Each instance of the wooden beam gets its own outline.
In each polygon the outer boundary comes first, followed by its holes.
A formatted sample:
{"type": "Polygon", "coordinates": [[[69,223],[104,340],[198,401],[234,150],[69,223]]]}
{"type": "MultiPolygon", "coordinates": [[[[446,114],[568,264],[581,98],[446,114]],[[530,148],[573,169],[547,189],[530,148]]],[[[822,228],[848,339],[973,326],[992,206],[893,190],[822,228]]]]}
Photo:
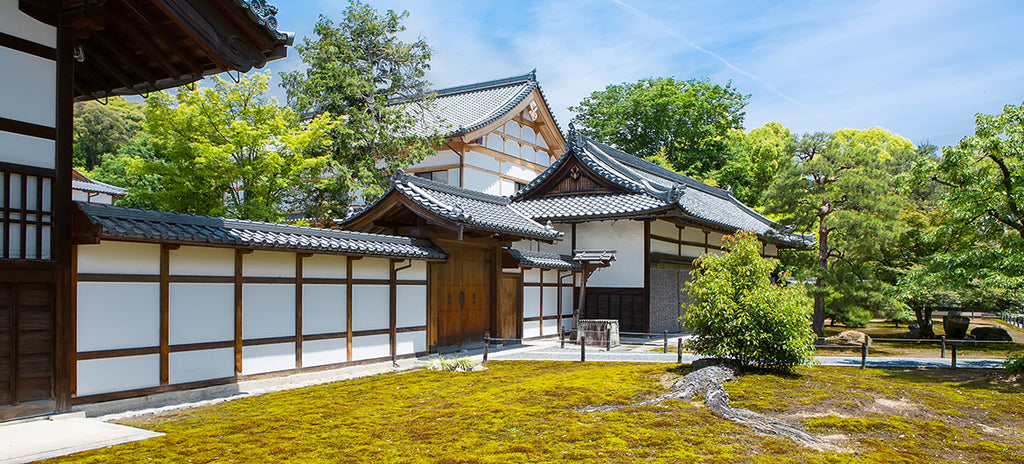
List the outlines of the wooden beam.
{"type": "Polygon", "coordinates": [[[649,332],[650,328],[650,319],[651,311],[650,306],[651,302],[650,298],[651,290],[651,225],[652,221],[648,219],[644,221],[644,289],[643,293],[644,305],[643,319],[644,317],[643,332],[649,332]]]}
{"type": "Polygon", "coordinates": [[[303,364],[302,350],[303,344],[303,259],[306,255],[302,253],[296,253],[295,270],[295,306],[294,310],[295,322],[295,364],[297,368],[301,368],[303,364]]]}
{"type": "Polygon", "coordinates": [[[160,384],[165,386],[169,384],[169,299],[169,281],[170,247],[161,245],[160,253],[159,312],[160,316],[159,329],[160,348],[159,352],[160,364],[160,384]]]}
{"type": "Polygon", "coordinates": [[[111,15],[106,18],[117,26],[117,28],[126,32],[133,41],[133,44],[138,45],[147,53],[149,57],[153,58],[172,79],[180,79],[184,74],[167,59],[164,54],[158,50],[152,44],[152,38],[145,36],[139,32],[131,21],[126,21],[122,15],[111,15]]]}
{"type": "Polygon", "coordinates": [[[242,370],[243,332],[243,311],[242,301],[243,295],[243,264],[244,250],[238,249],[235,254],[234,297],[234,341],[235,375],[241,375],[242,370]]]}
{"type": "Polygon", "coordinates": [[[389,262],[389,335],[390,349],[392,360],[395,360],[397,355],[397,303],[397,278],[396,261],[392,258],[389,262]]]}
{"type": "Polygon", "coordinates": [[[544,269],[538,269],[539,273],[539,316],[541,317],[541,321],[539,327],[539,336],[543,336],[543,328],[544,296],[544,269]]]}
{"type": "Polygon", "coordinates": [[[353,357],[353,342],[352,344],[353,331],[352,327],[353,321],[353,290],[352,286],[353,282],[353,257],[347,257],[346,262],[346,345],[347,361],[352,361],[353,357]]]}
{"type": "Polygon", "coordinates": [[[57,411],[68,411],[72,405],[71,395],[74,388],[76,354],[75,338],[77,330],[74,304],[72,300],[72,252],[71,230],[73,206],[72,202],[71,181],[73,148],[74,78],[75,61],[73,55],[74,37],[71,28],[59,26],[57,30],[57,58],[56,113],[55,174],[51,186],[52,215],[51,255],[55,262],[53,279],[55,296],[53,311],[55,336],[54,349],[54,406],[57,411]]]}

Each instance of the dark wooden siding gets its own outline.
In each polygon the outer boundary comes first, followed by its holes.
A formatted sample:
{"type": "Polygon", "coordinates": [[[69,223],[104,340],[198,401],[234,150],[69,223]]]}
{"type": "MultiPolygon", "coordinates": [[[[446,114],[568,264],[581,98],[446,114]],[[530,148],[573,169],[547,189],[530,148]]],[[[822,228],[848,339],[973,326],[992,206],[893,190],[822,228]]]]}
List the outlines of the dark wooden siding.
{"type": "MultiPolygon", "coordinates": [[[[587,287],[586,292],[586,299],[580,319],[615,319],[619,321],[621,332],[647,332],[649,319],[644,288],[602,288],[587,287]]],[[[576,288],[576,294],[574,299],[578,299],[579,288],[576,288]]]]}
{"type": "MultiPolygon", "coordinates": [[[[0,284],[0,409],[29,403],[53,400],[54,396],[54,292],[52,283],[4,282],[0,284]]],[[[0,416],[7,416],[0,410],[0,416]]]]}

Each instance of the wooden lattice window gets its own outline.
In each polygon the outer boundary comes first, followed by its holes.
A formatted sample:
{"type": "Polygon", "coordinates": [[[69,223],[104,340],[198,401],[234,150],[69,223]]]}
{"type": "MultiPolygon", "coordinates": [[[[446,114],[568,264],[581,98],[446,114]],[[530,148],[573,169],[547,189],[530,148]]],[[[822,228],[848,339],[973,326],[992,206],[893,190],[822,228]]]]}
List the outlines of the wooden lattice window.
{"type": "Polygon", "coordinates": [[[0,259],[41,260],[52,260],[51,248],[53,220],[52,196],[53,184],[52,176],[2,170],[0,174],[0,206],[2,210],[0,229],[0,247],[0,259]]]}

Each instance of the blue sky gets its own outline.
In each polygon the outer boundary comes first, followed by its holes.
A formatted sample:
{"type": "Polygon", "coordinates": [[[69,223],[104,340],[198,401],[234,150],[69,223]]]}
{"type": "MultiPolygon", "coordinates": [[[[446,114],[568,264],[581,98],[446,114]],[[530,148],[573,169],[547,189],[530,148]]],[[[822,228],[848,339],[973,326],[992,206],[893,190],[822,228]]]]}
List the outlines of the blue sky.
{"type": "MultiPolygon", "coordinates": [[[[1005,104],[1021,104],[1024,97],[1024,44],[1018,39],[1024,23],[1024,2],[987,0],[953,1],[722,1],[688,2],[643,0],[545,1],[382,0],[366,2],[380,10],[407,10],[408,40],[423,36],[434,50],[428,77],[436,89],[521,74],[536,68],[540,83],[563,131],[573,117],[567,108],[608,85],[636,81],[644,77],[708,78],[719,84],[731,80],[742,93],[751,94],[744,124],[748,130],[775,119],[796,133],[880,126],[915,142],[946,146],[973,132],[975,113],[999,113],[1005,104]]],[[[348,3],[334,0],[271,0],[278,8],[279,29],[297,33],[296,43],[310,33],[319,14],[337,20],[348,3]]],[[[277,73],[302,68],[297,52],[290,50],[288,58],[268,64],[275,88],[280,81],[277,73]]],[[[284,102],[283,91],[276,87],[274,95],[284,102]]]]}

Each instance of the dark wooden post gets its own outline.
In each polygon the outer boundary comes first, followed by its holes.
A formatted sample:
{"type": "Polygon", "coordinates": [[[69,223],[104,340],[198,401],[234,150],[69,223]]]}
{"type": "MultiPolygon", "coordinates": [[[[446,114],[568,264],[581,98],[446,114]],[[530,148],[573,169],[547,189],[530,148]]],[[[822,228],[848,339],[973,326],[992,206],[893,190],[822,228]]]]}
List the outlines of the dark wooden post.
{"type": "Polygon", "coordinates": [[[564,349],[565,343],[565,335],[564,331],[560,331],[559,336],[560,344],[560,348],[564,349]]]}
{"type": "Polygon", "coordinates": [[[610,333],[611,335],[610,325],[610,323],[606,328],[606,351],[610,351],[611,346],[610,333]]]}
{"type": "Polygon", "coordinates": [[[585,362],[585,347],[586,345],[585,340],[585,336],[581,333],[580,332],[579,339],[581,348],[580,350],[581,358],[581,362],[585,362]]]}
{"type": "Polygon", "coordinates": [[[945,357],[946,345],[946,339],[945,335],[944,335],[940,337],[941,342],[940,353],[940,358],[944,358],[945,357]]]}
{"type": "Polygon", "coordinates": [[[483,353],[482,364],[486,364],[488,361],[488,356],[490,340],[489,331],[484,331],[484,346],[483,353]]]}
{"type": "Polygon", "coordinates": [[[680,364],[682,363],[682,339],[680,338],[678,339],[677,340],[677,363],[680,364]]]}
{"type": "Polygon", "coordinates": [[[862,341],[861,348],[861,364],[860,368],[865,370],[866,366],[866,360],[868,353],[868,346],[866,341],[862,341]]]}
{"type": "Polygon", "coordinates": [[[951,350],[951,368],[956,370],[957,366],[957,343],[956,345],[955,343],[951,345],[952,352],[951,350]]]}
{"type": "Polygon", "coordinates": [[[667,348],[668,344],[667,339],[667,330],[664,330],[663,335],[663,353],[667,353],[667,348]]]}

